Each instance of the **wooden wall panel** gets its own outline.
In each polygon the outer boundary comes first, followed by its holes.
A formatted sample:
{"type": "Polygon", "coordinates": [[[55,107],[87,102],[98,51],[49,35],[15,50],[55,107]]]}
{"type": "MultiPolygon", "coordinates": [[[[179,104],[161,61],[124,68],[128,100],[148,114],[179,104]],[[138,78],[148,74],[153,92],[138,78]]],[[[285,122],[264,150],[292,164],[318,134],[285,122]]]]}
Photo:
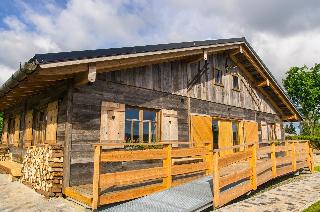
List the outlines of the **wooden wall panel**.
{"type": "Polygon", "coordinates": [[[282,132],[281,125],[278,123],[276,123],[275,126],[276,138],[277,140],[281,140],[282,138],[282,132]]]}
{"type": "Polygon", "coordinates": [[[27,147],[31,146],[32,141],[33,137],[32,131],[33,117],[33,112],[34,111],[31,110],[27,111],[27,112],[25,116],[25,126],[24,139],[23,143],[24,141],[24,146],[27,147]]]}
{"type": "Polygon", "coordinates": [[[192,143],[197,147],[204,146],[204,142],[213,142],[212,125],[212,119],[210,116],[206,116],[192,115],[191,118],[191,135],[192,143]]]}
{"type": "Polygon", "coordinates": [[[58,107],[58,101],[56,101],[48,104],[47,111],[47,120],[46,133],[46,137],[45,139],[46,143],[51,144],[55,144],[57,141],[57,125],[58,107]]]}
{"type": "MultiPolygon", "coordinates": [[[[219,148],[222,148],[229,147],[233,146],[232,135],[232,122],[230,121],[223,120],[219,120],[218,124],[219,126],[219,148]]],[[[220,152],[220,156],[225,155],[232,153],[233,153],[233,150],[226,150],[228,151],[224,151],[220,152]]]]}
{"type": "Polygon", "coordinates": [[[19,146],[20,132],[20,115],[16,115],[15,117],[14,126],[14,141],[13,143],[15,147],[18,147],[19,146]]]}
{"type": "Polygon", "coordinates": [[[261,122],[261,137],[263,142],[267,141],[268,139],[268,127],[266,122],[262,121],[261,122]]]}

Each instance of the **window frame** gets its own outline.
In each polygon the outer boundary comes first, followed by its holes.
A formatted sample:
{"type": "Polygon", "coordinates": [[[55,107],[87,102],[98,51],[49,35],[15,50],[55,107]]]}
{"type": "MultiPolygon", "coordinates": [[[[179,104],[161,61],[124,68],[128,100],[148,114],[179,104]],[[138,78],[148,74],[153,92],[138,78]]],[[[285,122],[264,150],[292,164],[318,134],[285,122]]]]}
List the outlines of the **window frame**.
{"type": "Polygon", "coordinates": [[[222,75],[223,77],[223,70],[219,69],[220,68],[213,67],[214,77],[214,84],[218,86],[224,87],[223,80],[222,75]],[[217,76],[220,76],[220,79],[218,83],[217,78],[218,80],[217,76]],[[220,73],[220,75],[216,74],[219,73],[220,73]]]}
{"type": "MultiPolygon", "coordinates": [[[[131,121],[130,130],[130,140],[126,139],[125,143],[126,142],[129,143],[156,143],[159,141],[160,133],[160,110],[147,108],[126,105],[125,110],[130,109],[134,109],[138,110],[139,119],[129,119],[125,118],[125,122],[127,121],[131,121]],[[148,120],[144,120],[143,113],[145,111],[155,112],[156,118],[155,116],[155,121],[148,120]],[[139,124],[139,138],[138,142],[137,141],[133,139],[134,135],[134,125],[132,124],[136,122],[140,123],[139,124]],[[148,128],[148,140],[144,142],[143,136],[144,138],[144,130],[143,130],[145,122],[149,122],[148,128]],[[152,142],[152,134],[150,126],[151,124],[151,127],[153,122],[155,125],[156,130],[155,135],[155,140],[156,141],[152,142]]],[[[126,123],[124,129],[126,136],[126,123]]]]}
{"type": "Polygon", "coordinates": [[[230,75],[232,76],[232,90],[236,91],[240,91],[240,80],[239,75],[235,74],[230,75]],[[236,76],[237,80],[237,88],[234,87],[234,80],[236,76]]]}

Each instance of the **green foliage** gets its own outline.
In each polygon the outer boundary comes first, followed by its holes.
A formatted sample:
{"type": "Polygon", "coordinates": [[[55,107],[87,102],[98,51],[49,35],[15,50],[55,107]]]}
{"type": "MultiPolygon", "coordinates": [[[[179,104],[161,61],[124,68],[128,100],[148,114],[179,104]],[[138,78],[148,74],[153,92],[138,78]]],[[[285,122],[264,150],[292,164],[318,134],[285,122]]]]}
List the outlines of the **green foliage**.
{"type": "Polygon", "coordinates": [[[317,202],[308,207],[307,209],[303,210],[303,212],[319,212],[320,210],[320,201],[317,202]]]}
{"type": "Polygon", "coordinates": [[[285,130],[286,133],[291,134],[296,134],[296,132],[295,127],[294,127],[292,122],[288,125],[286,125],[285,130]]]}
{"type": "Polygon", "coordinates": [[[293,136],[286,136],[286,140],[310,140],[312,147],[316,149],[320,150],[320,136],[314,136],[300,135],[297,135],[293,136]]]}
{"type": "Polygon", "coordinates": [[[314,170],[317,172],[320,172],[320,166],[316,166],[315,168],[314,166],[314,170]]]}
{"type": "Polygon", "coordinates": [[[311,68],[306,67],[308,66],[298,67],[294,67],[290,68],[286,74],[286,78],[283,80],[283,84],[288,94],[297,108],[298,108],[304,118],[302,125],[302,133],[306,135],[316,135],[317,124],[319,126],[320,114],[320,64],[315,64],[315,66],[311,68]]]}

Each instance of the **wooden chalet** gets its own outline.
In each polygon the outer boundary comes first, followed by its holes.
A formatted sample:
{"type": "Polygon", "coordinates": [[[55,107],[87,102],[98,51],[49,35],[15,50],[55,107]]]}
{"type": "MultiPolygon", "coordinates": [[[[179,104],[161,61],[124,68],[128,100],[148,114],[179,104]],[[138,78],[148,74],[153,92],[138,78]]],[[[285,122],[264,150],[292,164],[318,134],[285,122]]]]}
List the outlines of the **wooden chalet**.
{"type": "MultiPolygon", "coordinates": [[[[284,141],[283,121],[301,121],[301,116],[263,62],[244,38],[224,39],[129,47],[55,53],[37,54],[22,66],[0,89],[0,111],[4,111],[4,128],[2,136],[2,144],[8,146],[13,161],[22,162],[29,149],[35,146],[62,146],[64,164],[59,167],[62,174],[63,190],[95,181],[94,173],[113,170],[121,171],[124,166],[129,171],[138,164],[121,163],[114,159],[112,165],[101,168],[94,166],[94,157],[98,160],[109,160],[100,153],[124,149],[130,155],[130,150],[142,148],[155,151],[155,159],[161,159],[158,145],[171,143],[174,150],[187,146],[194,148],[206,146],[210,149],[230,148],[220,153],[220,157],[246,150],[241,145],[255,143],[271,143],[271,141],[284,141]],[[94,155],[94,150],[100,143],[102,148],[94,155]]],[[[97,200],[83,197],[84,203],[98,205],[97,200]]],[[[93,195],[100,189],[93,182],[93,195]]],[[[104,199],[104,203],[113,203],[110,199],[104,199]]],[[[138,166],[150,168],[150,165],[140,164],[138,166]]],[[[118,157],[127,158],[123,152],[118,157]]],[[[68,190],[71,197],[72,192],[68,190]]]]}

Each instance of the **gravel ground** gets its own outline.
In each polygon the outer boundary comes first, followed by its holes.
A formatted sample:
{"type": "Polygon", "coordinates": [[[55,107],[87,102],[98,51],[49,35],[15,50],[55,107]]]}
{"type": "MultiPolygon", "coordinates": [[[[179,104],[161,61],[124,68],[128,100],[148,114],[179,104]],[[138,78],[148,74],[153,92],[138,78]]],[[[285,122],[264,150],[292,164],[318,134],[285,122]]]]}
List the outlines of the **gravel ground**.
{"type": "Polygon", "coordinates": [[[18,182],[10,182],[8,175],[0,174],[0,188],[1,192],[0,203],[0,212],[7,212],[16,211],[20,212],[46,211],[51,212],[55,211],[55,212],[59,211],[63,212],[64,211],[68,212],[85,211],[84,208],[74,203],[62,198],[52,198],[48,199],[41,195],[36,192],[30,188],[18,182]]]}

